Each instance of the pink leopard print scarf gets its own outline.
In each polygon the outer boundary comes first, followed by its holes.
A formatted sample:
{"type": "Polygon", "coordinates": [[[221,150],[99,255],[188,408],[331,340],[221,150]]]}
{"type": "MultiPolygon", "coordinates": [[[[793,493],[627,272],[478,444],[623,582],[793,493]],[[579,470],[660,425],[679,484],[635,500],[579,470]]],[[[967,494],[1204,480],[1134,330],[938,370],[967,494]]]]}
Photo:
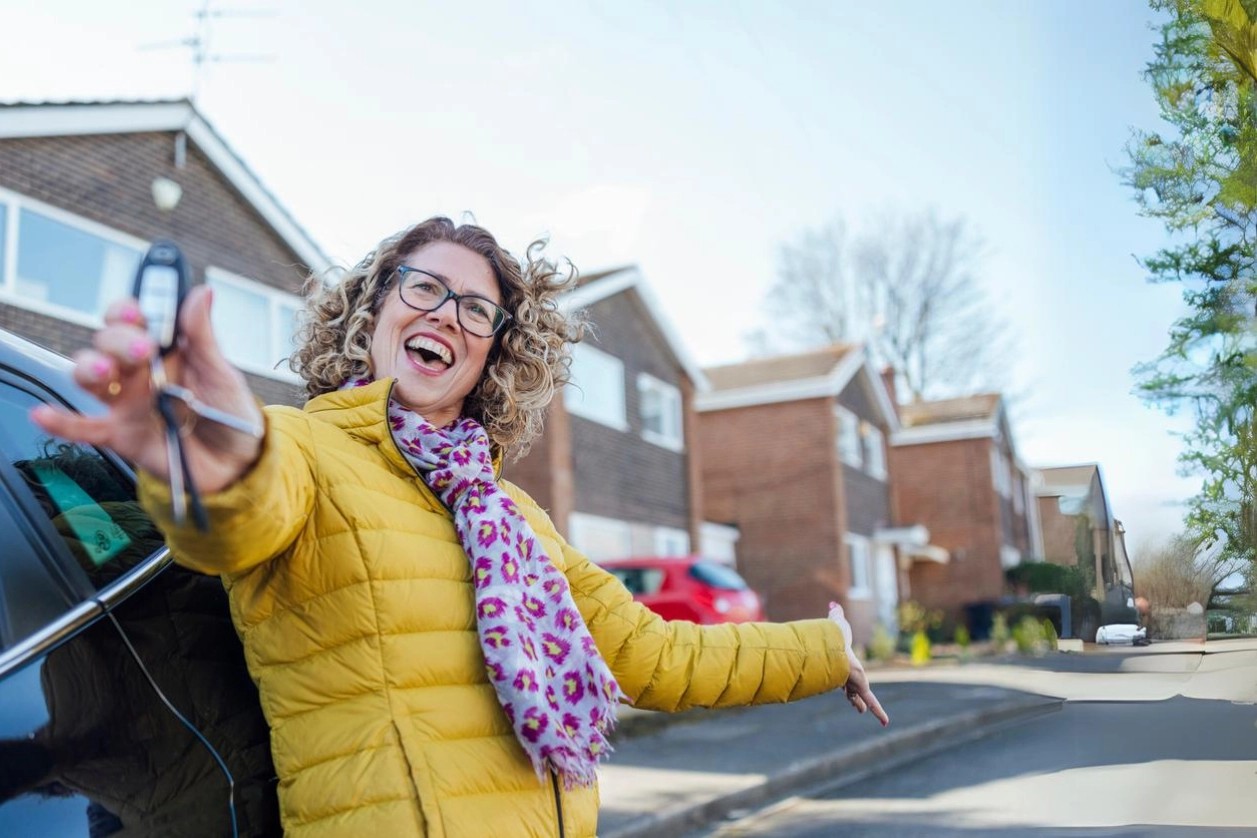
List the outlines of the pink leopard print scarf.
{"type": "MultiPolygon", "coordinates": [[[[611,752],[607,737],[614,725],[620,689],[575,606],[566,578],[551,562],[517,506],[496,483],[488,435],[476,421],[465,417],[439,430],[413,411],[390,399],[388,412],[391,429],[400,451],[453,514],[456,531],[472,565],[478,632],[489,678],[520,742],[540,777],[553,770],[559,774],[567,788],[594,785],[598,760],[611,752]]],[[[346,386],[366,384],[365,380],[354,380],[346,386]]]]}

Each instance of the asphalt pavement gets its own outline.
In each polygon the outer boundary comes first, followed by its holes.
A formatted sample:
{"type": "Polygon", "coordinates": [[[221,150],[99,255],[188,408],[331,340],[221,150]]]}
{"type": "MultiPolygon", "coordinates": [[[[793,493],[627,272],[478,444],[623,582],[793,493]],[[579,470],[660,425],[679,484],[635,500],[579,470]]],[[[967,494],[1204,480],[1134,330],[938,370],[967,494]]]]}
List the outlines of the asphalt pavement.
{"type": "MultiPolygon", "coordinates": [[[[857,715],[838,692],[790,704],[717,711],[692,710],[676,716],[627,710],[610,760],[600,771],[602,798],[599,833],[604,838],[687,835],[710,830],[713,824],[733,823],[776,801],[903,774],[929,760],[965,753],[984,737],[1009,735],[1021,722],[1044,717],[1029,727],[1052,729],[1049,715],[1071,702],[1159,702],[1172,719],[1182,708],[1168,700],[1202,699],[1242,706],[1257,703],[1257,640],[1202,644],[1157,644],[1143,648],[1088,647],[1082,654],[1053,653],[1039,658],[1012,656],[960,664],[945,662],[921,668],[893,667],[870,672],[874,687],[893,722],[884,730],[869,715],[857,715]]],[[[1156,730],[1155,709],[1128,719],[1146,730],[1156,730]]],[[[1057,735],[1070,735],[1074,728],[1064,724],[1057,735]]]]}
{"type": "Polygon", "coordinates": [[[741,813],[807,786],[847,778],[854,780],[900,761],[915,759],[932,749],[984,733],[996,725],[1059,709],[1060,700],[997,687],[963,684],[898,683],[875,687],[892,720],[889,728],[882,728],[870,714],[858,715],[838,692],[793,703],[713,712],[694,711],[677,720],[633,720],[617,740],[612,758],[600,771],[602,802],[598,835],[609,838],[680,835],[703,824],[741,813]]]}

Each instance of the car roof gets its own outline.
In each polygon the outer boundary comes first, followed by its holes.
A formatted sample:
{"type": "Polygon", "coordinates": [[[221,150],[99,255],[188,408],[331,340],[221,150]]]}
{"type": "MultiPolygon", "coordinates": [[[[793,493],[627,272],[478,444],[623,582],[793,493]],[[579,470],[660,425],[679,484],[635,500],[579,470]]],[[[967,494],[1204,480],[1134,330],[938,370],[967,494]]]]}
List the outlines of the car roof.
{"type": "Polygon", "coordinates": [[[692,556],[648,556],[611,559],[598,562],[601,566],[612,568],[637,567],[680,566],[691,564],[701,560],[701,557],[692,556]]]}
{"type": "Polygon", "coordinates": [[[70,402],[72,406],[84,412],[98,413],[103,407],[76,385],[72,378],[73,363],[68,358],[0,327],[0,366],[11,370],[21,376],[40,384],[70,402]]]}

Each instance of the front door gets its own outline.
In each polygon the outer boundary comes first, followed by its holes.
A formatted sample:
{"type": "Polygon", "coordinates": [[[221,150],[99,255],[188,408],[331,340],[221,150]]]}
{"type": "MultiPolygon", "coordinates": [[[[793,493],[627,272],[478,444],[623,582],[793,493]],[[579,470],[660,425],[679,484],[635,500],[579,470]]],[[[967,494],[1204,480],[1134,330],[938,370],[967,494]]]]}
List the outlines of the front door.
{"type": "Polygon", "coordinates": [[[885,627],[892,637],[896,635],[898,630],[897,621],[898,593],[897,569],[893,547],[885,544],[876,544],[874,548],[874,588],[877,604],[877,620],[885,627]]]}

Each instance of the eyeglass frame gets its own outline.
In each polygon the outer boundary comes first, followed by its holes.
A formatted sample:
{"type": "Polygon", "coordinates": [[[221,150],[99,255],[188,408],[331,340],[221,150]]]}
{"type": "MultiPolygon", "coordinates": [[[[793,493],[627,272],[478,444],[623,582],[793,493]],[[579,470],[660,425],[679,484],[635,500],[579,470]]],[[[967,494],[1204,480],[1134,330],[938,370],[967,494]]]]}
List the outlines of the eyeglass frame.
{"type": "Polygon", "coordinates": [[[417,311],[428,313],[437,311],[451,299],[455,302],[456,319],[460,327],[469,334],[483,338],[493,338],[513,319],[513,315],[502,306],[479,294],[460,294],[452,290],[444,278],[426,270],[403,265],[399,265],[392,270],[397,279],[398,295],[403,304],[417,311]],[[432,278],[445,290],[445,294],[437,304],[430,308],[422,308],[409,302],[401,291],[408,273],[418,273],[432,278]],[[500,312],[501,318],[488,335],[482,335],[470,329],[463,323],[460,303],[464,299],[474,299],[487,304],[500,312]]]}

